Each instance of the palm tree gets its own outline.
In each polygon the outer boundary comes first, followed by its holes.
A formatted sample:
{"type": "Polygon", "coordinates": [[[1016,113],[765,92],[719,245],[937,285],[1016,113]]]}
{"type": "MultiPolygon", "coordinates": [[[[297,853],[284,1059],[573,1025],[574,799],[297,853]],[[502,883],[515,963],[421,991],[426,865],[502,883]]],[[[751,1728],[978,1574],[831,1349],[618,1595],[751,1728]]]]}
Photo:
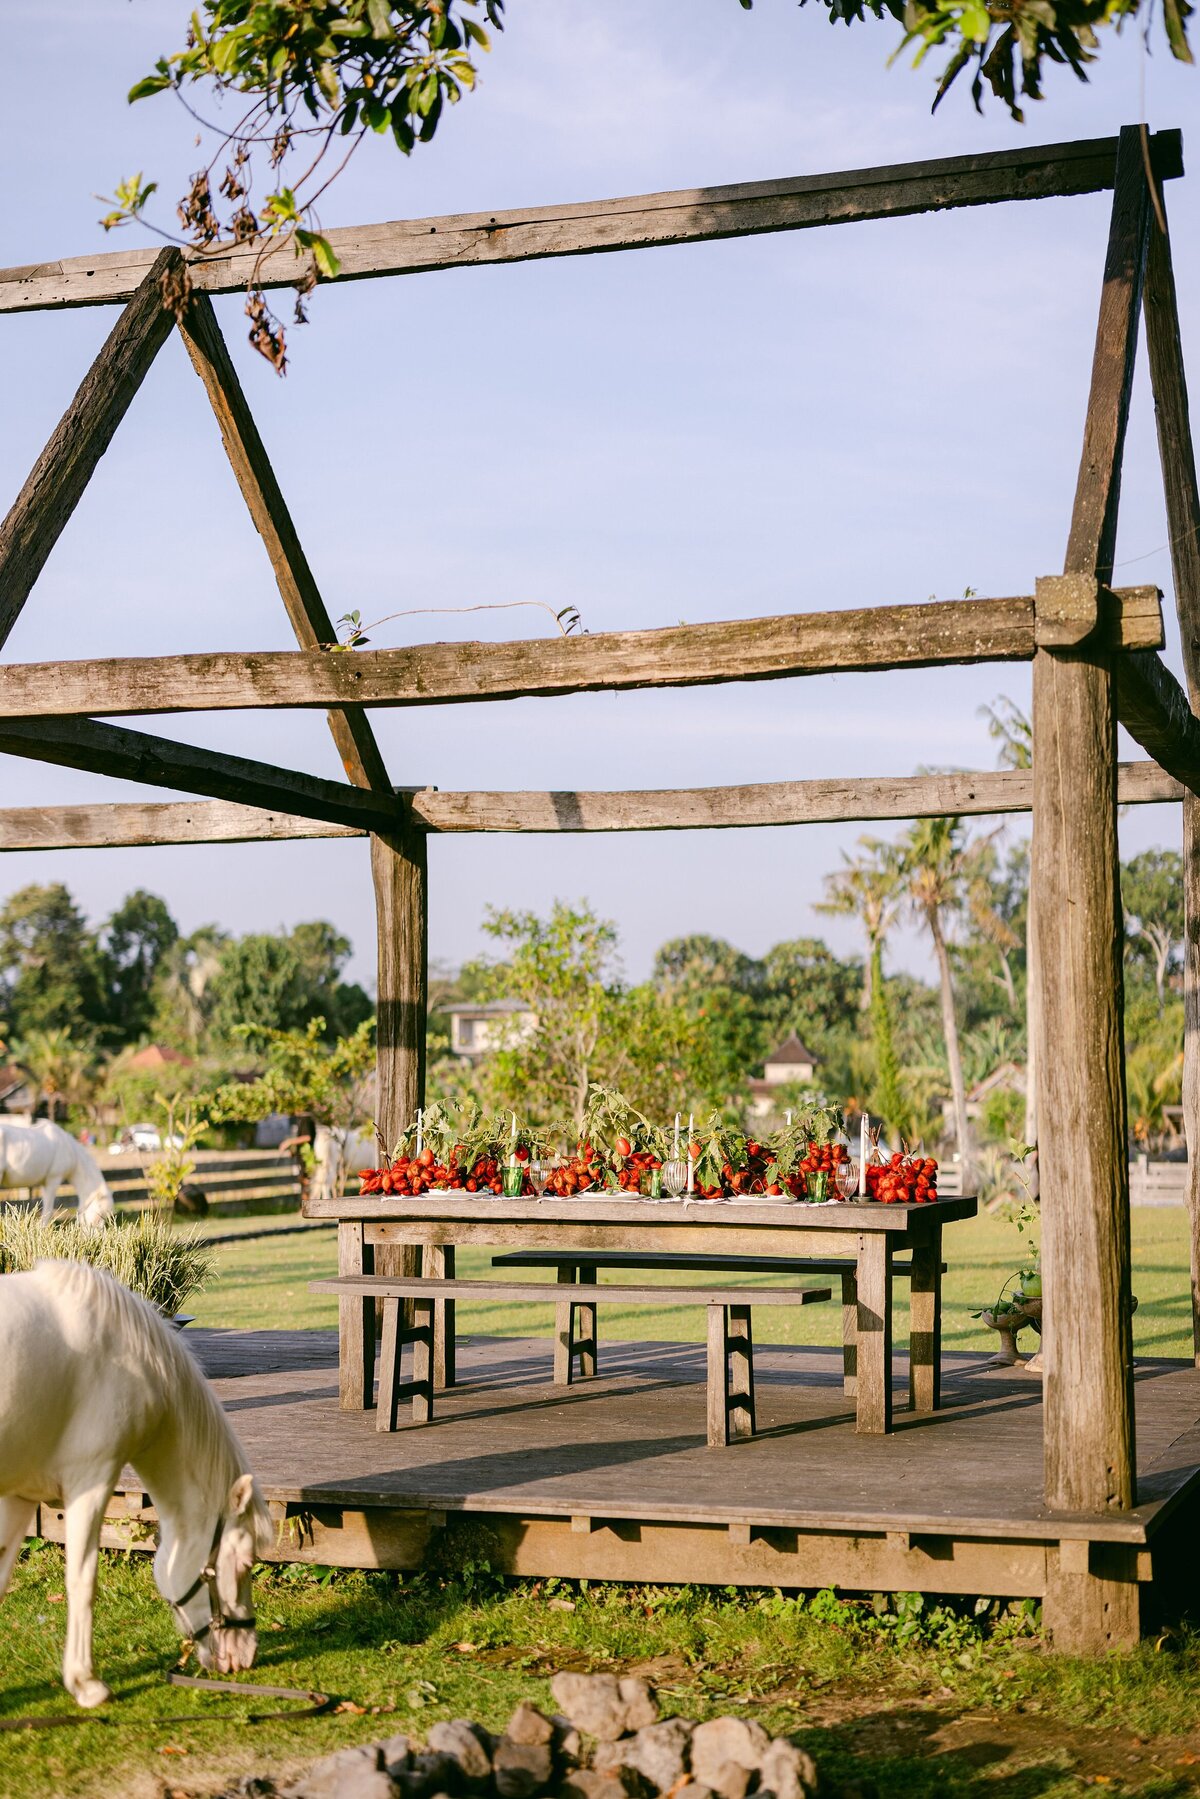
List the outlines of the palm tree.
{"type": "Polygon", "coordinates": [[[876,1057],[879,1109],[890,1126],[898,1128],[904,1113],[891,1020],[884,981],[882,957],[884,941],[897,915],[901,898],[899,874],[890,845],[865,836],[858,841],[866,853],[856,858],[843,855],[843,868],[825,878],[826,897],[815,909],[828,915],[854,916],[862,925],[868,942],[861,1007],[869,1012],[876,1057]]]}
{"type": "Polygon", "coordinates": [[[12,1052],[17,1063],[31,1079],[46,1104],[49,1119],[56,1121],[60,1107],[85,1104],[91,1093],[93,1064],[90,1047],[78,1044],[66,1029],[32,1030],[22,1041],[13,1045],[12,1052]]]}
{"type": "MultiPolygon", "coordinates": [[[[1035,943],[1034,909],[1031,896],[1026,911],[1026,1095],[1024,1137],[1026,1145],[1037,1147],[1037,1051],[1041,1009],[1039,969],[1035,943]]],[[[1033,764],[1033,735],[1031,719],[1007,696],[1000,695],[994,705],[981,707],[980,714],[988,719],[989,734],[1001,745],[996,760],[1001,768],[1031,769],[1033,764]]],[[[1036,1162],[1030,1172],[1036,1184],[1036,1162]]]]}
{"type": "Polygon", "coordinates": [[[953,977],[946,934],[951,918],[963,908],[971,878],[972,847],[966,842],[962,818],[950,817],[917,820],[893,849],[909,908],[930,933],[938,969],[943,1029],[955,1121],[955,1133],[960,1157],[965,1165],[971,1153],[953,977]]]}

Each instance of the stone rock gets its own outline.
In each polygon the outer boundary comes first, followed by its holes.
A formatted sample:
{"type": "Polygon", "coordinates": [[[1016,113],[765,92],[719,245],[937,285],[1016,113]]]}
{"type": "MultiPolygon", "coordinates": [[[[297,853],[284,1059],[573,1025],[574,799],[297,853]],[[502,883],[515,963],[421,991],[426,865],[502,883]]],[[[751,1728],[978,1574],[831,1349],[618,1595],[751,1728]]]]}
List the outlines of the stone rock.
{"type": "Polygon", "coordinates": [[[692,1782],[678,1789],[674,1799],[713,1799],[712,1790],[706,1786],[692,1782]]]}
{"type": "Polygon", "coordinates": [[[533,1745],[550,1744],[555,1737],[555,1723],[529,1702],[521,1702],[510,1719],[505,1732],[505,1738],[512,1743],[533,1745]]]}
{"type": "Polygon", "coordinates": [[[775,1738],[769,1745],[759,1760],[760,1791],[773,1793],[777,1799],[814,1799],[818,1783],[817,1770],[810,1755],[783,1738],[775,1738]]]}
{"type": "Polygon", "coordinates": [[[408,1737],[400,1732],[386,1739],[378,1745],[382,1763],[393,1777],[408,1769],[412,1758],[410,1745],[408,1737]]]}
{"type": "Polygon", "coordinates": [[[229,1790],[227,1799],[276,1799],[278,1789],[269,1777],[257,1775],[245,1775],[240,1778],[235,1787],[229,1790]]]}
{"type": "Polygon", "coordinates": [[[603,1772],[614,1772],[620,1768],[629,1769],[640,1775],[653,1792],[666,1793],[682,1780],[687,1772],[688,1754],[692,1725],[684,1719],[672,1718],[642,1728],[635,1735],[599,1745],[593,1759],[594,1767],[603,1772]]]}
{"type": "Polygon", "coordinates": [[[606,1674],[592,1675],[564,1672],[554,1677],[551,1689],[556,1704],[572,1725],[600,1741],[614,1741],[622,1735],[654,1723],[658,1717],[658,1706],[652,1690],[644,1680],[628,1677],[621,1680],[606,1674]]]}
{"type": "Polygon", "coordinates": [[[532,1795],[542,1792],[552,1782],[553,1758],[549,1741],[535,1742],[518,1742],[506,1734],[496,1745],[493,1755],[495,1789],[502,1799],[532,1799],[532,1795]]]}
{"type": "Polygon", "coordinates": [[[615,1677],[603,1674],[593,1675],[564,1672],[554,1676],[551,1689],[555,1702],[574,1726],[601,1741],[615,1741],[625,1730],[626,1708],[615,1677]]]}
{"type": "Polygon", "coordinates": [[[428,1733],[428,1749],[450,1758],[456,1764],[459,1778],[454,1784],[464,1785],[468,1791],[479,1791],[486,1787],[492,1775],[491,1740],[489,1735],[479,1726],[464,1718],[436,1723],[428,1733]]]}
{"type": "Polygon", "coordinates": [[[654,1690],[646,1680],[638,1677],[625,1677],[618,1680],[619,1692],[626,1709],[626,1731],[635,1732],[654,1724],[659,1719],[659,1708],[654,1690]]]}
{"type": "Polygon", "coordinates": [[[461,1771],[454,1758],[446,1754],[429,1751],[410,1756],[408,1765],[392,1776],[403,1799],[429,1799],[429,1796],[454,1790],[462,1785],[461,1771]]]}
{"type": "Polygon", "coordinates": [[[560,1761],[569,1764],[577,1763],[582,1754],[582,1743],[580,1733],[570,1721],[560,1713],[554,1713],[552,1720],[555,1732],[554,1741],[555,1751],[560,1761]]]}
{"type": "Polygon", "coordinates": [[[587,1769],[573,1771],[559,1786],[558,1799],[629,1799],[629,1795],[638,1791],[642,1784],[641,1779],[633,1770],[622,1767],[608,1773],[587,1769]]]}
{"type": "Polygon", "coordinates": [[[755,1722],[733,1717],[722,1717],[703,1722],[694,1728],[691,1745],[691,1767],[697,1781],[719,1791],[717,1777],[728,1762],[749,1772],[756,1771],[771,1742],[766,1732],[755,1722]]]}
{"type": "Polygon", "coordinates": [[[745,1799],[752,1777],[752,1771],[732,1761],[726,1761],[710,1773],[709,1782],[714,1792],[722,1799],[745,1799]]]}
{"type": "Polygon", "coordinates": [[[396,1788],[382,1763],[379,1745],[364,1745],[344,1749],[320,1760],[296,1783],[284,1790],[284,1799],[394,1799],[396,1788]]]}

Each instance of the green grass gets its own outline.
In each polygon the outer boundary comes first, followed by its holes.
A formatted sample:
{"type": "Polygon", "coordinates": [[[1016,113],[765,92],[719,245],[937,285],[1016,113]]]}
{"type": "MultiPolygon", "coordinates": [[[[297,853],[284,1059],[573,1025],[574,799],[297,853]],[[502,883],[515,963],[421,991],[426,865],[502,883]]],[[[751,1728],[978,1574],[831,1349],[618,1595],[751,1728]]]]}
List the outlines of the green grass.
{"type": "MultiPolygon", "coordinates": [[[[468,1715],[499,1729],[521,1696],[547,1703],[550,1677],[559,1667],[640,1669],[656,1680],[666,1709],[695,1718],[741,1710],[810,1747],[832,1784],[865,1773],[892,1799],[1068,1799],[1097,1779],[1146,1799],[1195,1792],[1188,1759],[1200,1743],[1200,1644],[1182,1637],[1173,1650],[1084,1662],[1038,1654],[1035,1617],[993,1612],[978,1622],[968,1606],[874,1611],[870,1603],[842,1604],[826,1594],[804,1602],[765,1592],[575,1586],[559,1581],[500,1584],[488,1574],[486,1530],[453,1528],[441,1539],[441,1566],[422,1577],[280,1569],[260,1573],[255,1586],[261,1649],[254,1680],[322,1690],[357,1707],[317,1719],[246,1724],[242,1702],[165,1688],[163,1677],[178,1652],[171,1617],[153,1592],[147,1556],[103,1556],[97,1612],[97,1667],[116,1694],[103,1722],[0,1740],[0,1793],[7,1799],[105,1799],[116,1794],[207,1793],[253,1769],[282,1777],[329,1749],[403,1730],[422,1736],[437,1718],[468,1715]]],[[[62,1557],[57,1547],[34,1543],[26,1551],[5,1604],[1,1706],[7,1714],[68,1711],[57,1681],[64,1618],[62,1557]]]]}
{"type": "MultiPolygon", "coordinates": [[[[217,1266],[209,1288],[188,1304],[200,1323],[238,1328],[334,1328],[337,1301],[307,1292],[307,1281],[336,1271],[335,1233],[318,1231],[217,1247],[217,1266]]],[[[1187,1213],[1181,1208],[1137,1208],[1133,1213],[1134,1289],[1141,1302],[1134,1321],[1135,1347],[1143,1355],[1188,1357],[1191,1353],[1187,1213]]],[[[982,1329],[970,1313],[995,1299],[1006,1277],[1029,1256],[1028,1242],[1011,1223],[985,1216],[946,1227],[944,1240],[946,1258],[944,1340],[947,1350],[986,1350],[996,1347],[995,1334],[982,1329]]],[[[664,1337],[701,1341],[705,1324],[699,1309],[682,1307],[649,1317],[645,1309],[605,1305],[603,1327],[609,1338],[664,1337]]],[[[755,1329],[760,1341],[831,1345],[840,1340],[840,1322],[835,1306],[790,1310],[772,1309],[755,1316],[755,1329]]],[[[460,1333],[514,1336],[548,1333],[553,1318],[549,1308],[483,1303],[459,1305],[460,1333]]],[[[491,1274],[490,1250],[461,1250],[458,1271],[467,1278],[491,1274]]],[[[896,1282],[898,1342],[907,1327],[907,1287],[896,1282]]],[[[662,1280],[686,1285],[694,1277],[663,1275],[662,1280]]],[[[519,1279],[537,1279],[540,1271],[521,1270],[519,1279]]],[[[1022,1343],[1031,1351],[1036,1340],[1027,1332],[1022,1343]]]]}

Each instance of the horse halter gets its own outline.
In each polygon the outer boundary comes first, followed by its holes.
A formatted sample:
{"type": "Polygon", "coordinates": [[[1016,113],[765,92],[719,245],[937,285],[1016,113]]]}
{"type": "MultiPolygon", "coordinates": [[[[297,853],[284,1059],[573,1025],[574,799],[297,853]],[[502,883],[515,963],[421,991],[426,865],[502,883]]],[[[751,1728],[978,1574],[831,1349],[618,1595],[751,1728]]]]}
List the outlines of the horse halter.
{"type": "Polygon", "coordinates": [[[217,1585],[216,1566],[224,1530],[224,1519],[218,1515],[211,1545],[205,1562],[196,1578],[184,1594],[170,1603],[187,1636],[197,1644],[217,1629],[231,1627],[254,1628],[257,1622],[255,1614],[228,1615],[223,1612],[217,1585]],[[184,1609],[199,1592],[202,1586],[207,1586],[210,1600],[210,1619],[197,1629],[193,1629],[184,1609]]]}

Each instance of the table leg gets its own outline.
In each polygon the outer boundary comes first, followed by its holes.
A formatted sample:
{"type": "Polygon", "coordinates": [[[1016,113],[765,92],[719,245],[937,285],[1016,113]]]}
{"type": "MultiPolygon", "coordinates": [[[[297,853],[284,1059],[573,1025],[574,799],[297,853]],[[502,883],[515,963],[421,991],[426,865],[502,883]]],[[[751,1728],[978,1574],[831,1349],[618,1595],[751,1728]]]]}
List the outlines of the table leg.
{"type": "Polygon", "coordinates": [[[940,1406],[941,1311],[941,1276],[942,1254],[940,1224],[931,1228],[928,1241],[912,1249],[910,1333],[910,1408],[917,1412],[932,1412],[940,1406]]]}
{"type": "Polygon", "coordinates": [[[753,1343],[750,1305],[737,1305],[726,1308],[726,1343],[730,1364],[729,1390],[730,1416],[729,1435],[738,1439],[754,1437],[756,1425],[753,1368],[753,1343]]]}
{"type": "MultiPolygon", "coordinates": [[[[369,1410],[374,1404],[375,1343],[375,1305],[373,1299],[351,1296],[339,1298],[339,1398],[341,1410],[369,1410]]],[[[363,1223],[343,1220],[338,1223],[338,1274],[356,1276],[373,1272],[373,1246],[365,1243],[363,1223]]]]}
{"type": "MultiPolygon", "coordinates": [[[[598,1307],[596,1303],[580,1303],[577,1307],[580,1337],[573,1340],[573,1347],[579,1362],[579,1374],[587,1379],[597,1374],[598,1343],[598,1307]]],[[[597,1284],[598,1269],[596,1264],[581,1263],[577,1271],[580,1284],[597,1284]]]]}
{"type": "MultiPolygon", "coordinates": [[[[436,1388],[450,1388],[456,1383],[455,1320],[456,1303],[452,1298],[435,1301],[435,1316],[436,1320],[433,1382],[436,1388]]],[[[432,1278],[454,1279],[455,1273],[455,1247],[451,1245],[430,1245],[425,1247],[423,1258],[423,1272],[432,1278]]]]}
{"type": "Polygon", "coordinates": [[[891,1357],[892,1341],[892,1234],[882,1230],[859,1235],[857,1280],[858,1296],[858,1377],[856,1430],[861,1433],[880,1434],[890,1431],[892,1424],[891,1357]]]}

